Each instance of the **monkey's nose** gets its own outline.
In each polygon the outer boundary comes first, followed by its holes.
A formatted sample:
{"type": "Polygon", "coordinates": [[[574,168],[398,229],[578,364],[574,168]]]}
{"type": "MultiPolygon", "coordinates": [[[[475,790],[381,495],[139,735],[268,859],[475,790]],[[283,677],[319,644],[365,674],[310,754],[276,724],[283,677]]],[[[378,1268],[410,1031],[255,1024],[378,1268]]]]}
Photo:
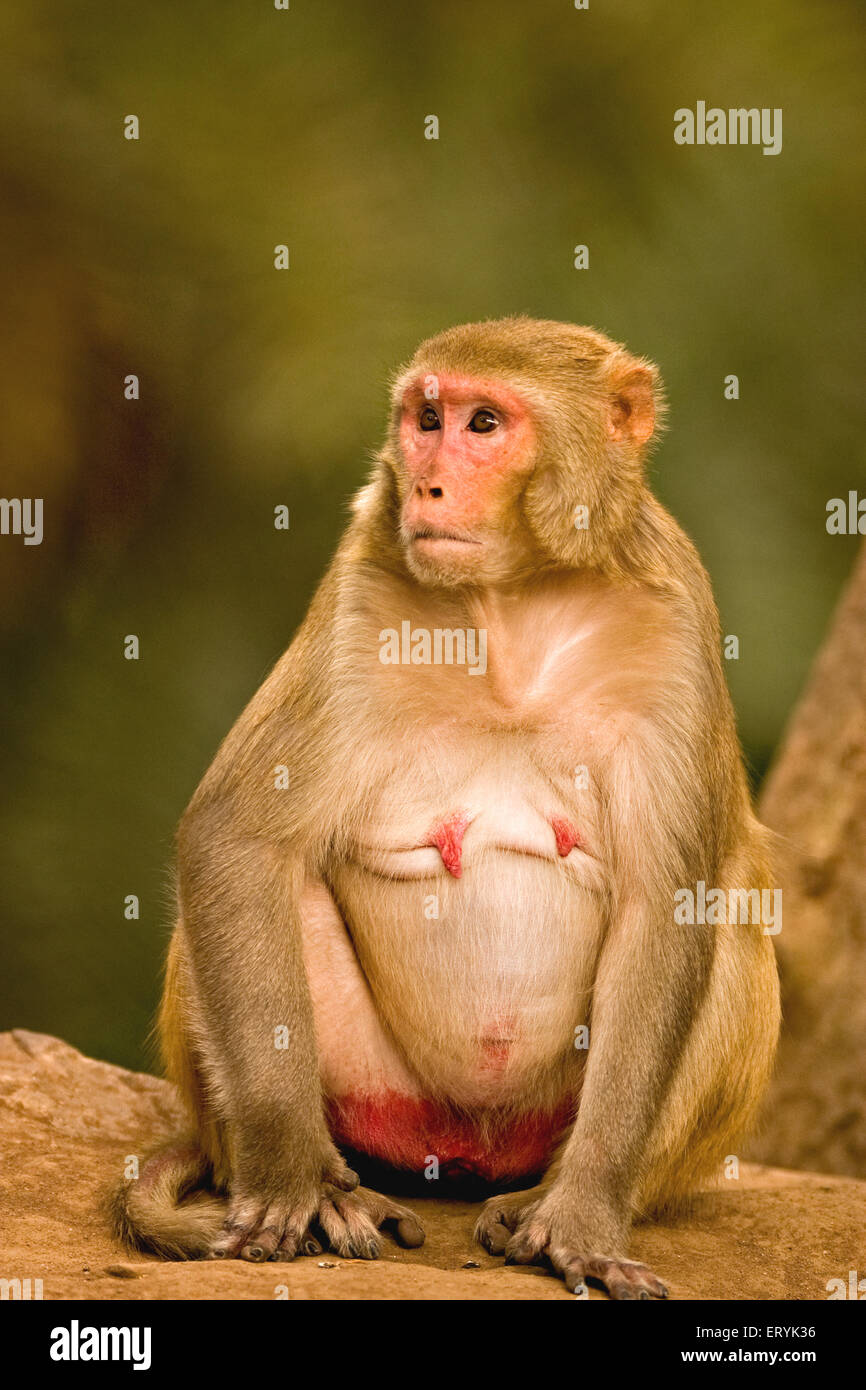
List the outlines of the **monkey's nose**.
{"type": "Polygon", "coordinates": [[[415,487],[415,495],[423,500],[430,499],[441,499],[443,495],[443,490],[441,486],[437,485],[431,485],[424,482],[418,482],[415,487]]]}

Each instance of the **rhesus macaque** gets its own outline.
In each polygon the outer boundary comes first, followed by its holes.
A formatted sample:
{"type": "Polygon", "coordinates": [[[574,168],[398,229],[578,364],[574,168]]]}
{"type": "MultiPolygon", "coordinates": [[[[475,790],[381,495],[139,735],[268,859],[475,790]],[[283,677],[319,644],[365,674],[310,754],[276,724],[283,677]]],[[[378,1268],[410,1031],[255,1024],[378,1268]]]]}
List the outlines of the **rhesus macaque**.
{"type": "Polygon", "coordinates": [[[469,1173],[512,1190],[485,1202],[475,1232],[482,1245],[512,1262],[548,1264],[572,1289],[589,1276],[616,1298],[665,1297],[660,1278],[625,1254],[633,1220],[674,1205],[720,1166],[752,1116],[771,1068],[779,1022],[775,954],[761,923],[683,925],[675,916],[675,894],[691,887],[760,892],[771,884],[767,833],[753,817],[722,667],[718,618],[707,576],[689,539],[646,488],[643,463],[661,409],[656,368],[589,328],[518,318],[455,327],[424,343],[395,383],[389,435],[335,558],[294,641],[227,737],[180,824],[178,862],[179,918],[171,945],[160,1022],[165,1061],[192,1114],[193,1135],[153,1157],[117,1200],[118,1228],[130,1243],[171,1256],[285,1260],[328,1243],[338,1254],[375,1258],[387,1223],[408,1246],[424,1240],[412,1211],[360,1186],[340,1147],[419,1173],[469,1173]]]}

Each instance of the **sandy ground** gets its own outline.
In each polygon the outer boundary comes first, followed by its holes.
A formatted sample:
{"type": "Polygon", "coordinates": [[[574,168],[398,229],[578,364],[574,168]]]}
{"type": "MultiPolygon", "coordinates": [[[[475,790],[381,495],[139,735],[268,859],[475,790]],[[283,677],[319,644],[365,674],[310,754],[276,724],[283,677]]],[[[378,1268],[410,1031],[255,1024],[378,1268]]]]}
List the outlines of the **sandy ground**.
{"type": "MultiPolygon", "coordinates": [[[[508,1267],[473,1243],[472,1228],[479,1204],[428,1195],[399,1196],[419,1214],[428,1236],[423,1248],[406,1251],[387,1241],[385,1255],[376,1262],[341,1259],[327,1254],[283,1264],[168,1263],[124,1253],[112,1239],[102,1207],[107,1193],[120,1177],[124,1159],[176,1130],[179,1113],[171,1088],[163,1081],[84,1057],[59,1039],[18,1030],[0,1035],[0,1278],[42,1278],[44,1299],[450,1299],[570,1299],[563,1285],[541,1269],[508,1267]]],[[[674,1225],[642,1226],[635,1231],[631,1253],[654,1268],[677,1299],[827,1299],[827,1281],[866,1267],[866,1182],[741,1164],[741,1178],[699,1198],[690,1217],[674,1225]]]]}

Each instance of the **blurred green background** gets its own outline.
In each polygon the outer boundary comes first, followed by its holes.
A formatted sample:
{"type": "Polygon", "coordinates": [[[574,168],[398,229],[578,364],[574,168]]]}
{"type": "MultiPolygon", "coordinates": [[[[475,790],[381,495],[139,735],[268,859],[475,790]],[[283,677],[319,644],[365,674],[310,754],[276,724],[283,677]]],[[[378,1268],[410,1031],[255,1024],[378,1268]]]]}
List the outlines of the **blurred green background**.
{"type": "Polygon", "coordinates": [[[346,505],[382,435],[388,375],[422,337],[453,322],[517,311],[589,323],[658,361],[670,395],[670,430],[652,462],[655,489],[697,542],[715,583],[724,631],[740,636],[740,659],[727,668],[755,783],[769,762],[852,562],[857,540],[825,533],[826,500],[866,486],[861,360],[864,143],[860,84],[866,64],[863,9],[843,0],[735,0],[709,7],[678,0],[592,0],[587,12],[564,0],[382,4],[294,0],[286,13],[264,0],[6,2],[0,11],[0,391],[3,495],[45,498],[45,541],[38,547],[0,536],[3,747],[0,1024],[54,1032],[96,1056],[142,1066],[171,916],[170,866],[174,825],[218,743],[294,632],[345,522],[346,505]],[[681,148],[673,143],[673,111],[697,102],[784,109],[784,149],[775,159],[754,148],[681,148]],[[141,376],[141,400],[123,400],[126,373],[141,376]],[[572,268],[574,244],[590,245],[590,270],[572,268]],[[125,634],[139,634],[141,660],[123,660],[125,634]],[[291,530],[273,529],[275,504],[291,507],[291,530]],[[290,246],[290,271],[273,269],[274,245],[290,246]],[[726,374],[740,375],[741,400],[723,399],[726,374]],[[124,920],[124,896],[140,895],[141,919],[124,920]],[[125,115],[140,117],[140,141],[123,139],[125,115]],[[423,138],[428,114],[440,118],[439,141],[423,138]]]}

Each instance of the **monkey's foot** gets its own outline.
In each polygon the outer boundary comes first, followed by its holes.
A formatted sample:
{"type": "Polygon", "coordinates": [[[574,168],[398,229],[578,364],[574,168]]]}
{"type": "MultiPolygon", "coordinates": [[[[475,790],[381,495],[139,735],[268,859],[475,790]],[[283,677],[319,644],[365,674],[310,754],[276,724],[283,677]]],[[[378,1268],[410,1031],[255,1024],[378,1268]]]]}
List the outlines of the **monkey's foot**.
{"type": "Polygon", "coordinates": [[[504,1254],[506,1263],[548,1265],[572,1293],[589,1278],[601,1284],[613,1300],[668,1298],[669,1290],[647,1266],[619,1255],[602,1255],[594,1252],[595,1241],[586,1239],[579,1222],[560,1214],[552,1195],[541,1187],[492,1199],[486,1203],[475,1229],[476,1238],[492,1254],[504,1254]]]}
{"type": "MultiPolygon", "coordinates": [[[[390,1225],[398,1243],[409,1248],[417,1248],[424,1243],[425,1233],[415,1214],[409,1209],[369,1189],[359,1187],[348,1193],[326,1186],[315,1218],[302,1245],[303,1253],[321,1253],[317,1237],[324,1239],[325,1246],[347,1258],[377,1259],[382,1249],[380,1230],[390,1225]],[[311,1242],[316,1249],[304,1250],[305,1242],[311,1242]]],[[[291,1259],[291,1255],[278,1249],[270,1258],[274,1260],[291,1259]]]]}

